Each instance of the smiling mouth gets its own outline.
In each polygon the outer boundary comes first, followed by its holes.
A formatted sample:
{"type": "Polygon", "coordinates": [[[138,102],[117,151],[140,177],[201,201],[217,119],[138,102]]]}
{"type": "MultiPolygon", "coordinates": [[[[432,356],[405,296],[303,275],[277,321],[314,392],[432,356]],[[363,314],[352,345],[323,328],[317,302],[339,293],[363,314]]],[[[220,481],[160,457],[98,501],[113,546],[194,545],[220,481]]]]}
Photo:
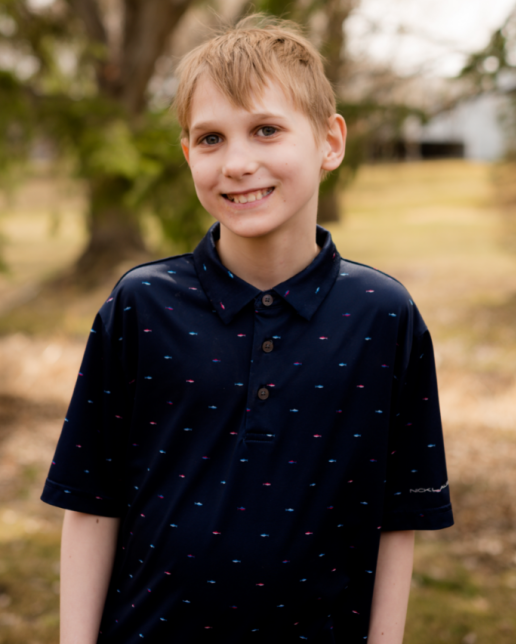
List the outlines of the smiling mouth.
{"type": "Polygon", "coordinates": [[[268,188],[254,191],[241,194],[230,193],[221,195],[226,199],[234,203],[238,203],[243,204],[251,202],[257,201],[269,195],[274,191],[274,187],[270,187],[268,188]]]}

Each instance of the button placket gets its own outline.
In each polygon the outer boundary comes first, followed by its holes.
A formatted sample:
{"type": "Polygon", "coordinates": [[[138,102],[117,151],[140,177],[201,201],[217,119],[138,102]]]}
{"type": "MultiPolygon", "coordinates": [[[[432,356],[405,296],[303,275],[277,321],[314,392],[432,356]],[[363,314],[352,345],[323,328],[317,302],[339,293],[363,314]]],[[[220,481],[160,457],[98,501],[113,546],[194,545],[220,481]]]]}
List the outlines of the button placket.
{"type": "Polygon", "coordinates": [[[274,443],[275,433],[272,429],[271,418],[275,405],[275,392],[271,391],[275,385],[276,359],[271,354],[276,352],[279,346],[273,336],[282,318],[282,308],[278,299],[273,293],[261,293],[255,301],[254,334],[255,338],[249,380],[250,386],[247,411],[245,437],[252,443],[274,443]]]}

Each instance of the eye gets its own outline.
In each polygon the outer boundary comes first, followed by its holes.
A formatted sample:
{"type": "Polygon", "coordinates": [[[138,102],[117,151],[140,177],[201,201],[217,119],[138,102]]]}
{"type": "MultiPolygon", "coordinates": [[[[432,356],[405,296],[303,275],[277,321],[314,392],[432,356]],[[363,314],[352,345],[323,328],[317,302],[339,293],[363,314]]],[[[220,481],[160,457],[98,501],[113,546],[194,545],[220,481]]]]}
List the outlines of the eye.
{"type": "Polygon", "coordinates": [[[279,129],[273,126],[262,126],[258,131],[258,132],[262,132],[264,137],[268,137],[272,136],[277,133],[278,130],[279,129]]]}
{"type": "Polygon", "coordinates": [[[214,134],[210,134],[206,136],[201,140],[201,143],[204,143],[210,146],[214,145],[218,143],[220,138],[218,135],[214,134]]]}

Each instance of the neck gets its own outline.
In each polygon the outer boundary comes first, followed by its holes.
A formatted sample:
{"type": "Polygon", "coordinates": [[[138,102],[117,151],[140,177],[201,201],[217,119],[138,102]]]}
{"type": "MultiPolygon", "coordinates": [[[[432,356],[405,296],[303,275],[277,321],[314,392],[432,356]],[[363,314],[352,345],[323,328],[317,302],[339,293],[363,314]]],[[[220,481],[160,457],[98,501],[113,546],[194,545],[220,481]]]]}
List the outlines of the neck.
{"type": "Polygon", "coordinates": [[[315,227],[312,226],[306,230],[301,225],[296,231],[276,231],[272,234],[261,237],[246,238],[235,235],[223,225],[220,226],[220,238],[217,244],[217,251],[223,265],[240,278],[262,291],[270,289],[300,272],[313,261],[320,251],[315,239],[315,227]]]}

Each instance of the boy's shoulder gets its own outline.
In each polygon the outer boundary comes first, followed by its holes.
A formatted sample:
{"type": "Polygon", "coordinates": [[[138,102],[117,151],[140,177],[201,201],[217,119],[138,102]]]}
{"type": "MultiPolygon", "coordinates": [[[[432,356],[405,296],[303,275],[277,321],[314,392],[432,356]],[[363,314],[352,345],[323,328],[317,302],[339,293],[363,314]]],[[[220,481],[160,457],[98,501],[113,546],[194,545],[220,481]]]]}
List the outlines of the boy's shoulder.
{"type": "Polygon", "coordinates": [[[355,295],[360,295],[366,299],[370,299],[392,305],[403,305],[408,304],[413,306],[414,304],[408,291],[402,283],[392,276],[380,270],[365,264],[347,259],[341,258],[337,286],[344,290],[348,290],[352,289],[355,295]]]}
{"type": "Polygon", "coordinates": [[[120,278],[113,288],[114,292],[121,290],[130,290],[141,285],[152,285],[152,279],[159,280],[164,279],[175,282],[184,278],[189,279],[196,275],[192,253],[184,253],[184,254],[167,257],[143,263],[136,266],[130,269],[123,275],[120,278]]]}
{"type": "Polygon", "coordinates": [[[357,262],[341,258],[339,272],[334,290],[335,296],[334,302],[345,305],[346,309],[342,315],[367,320],[374,318],[382,325],[389,320],[395,324],[399,332],[420,337],[428,331],[426,324],[406,287],[398,280],[390,275],[370,266],[357,262]]]}
{"type": "Polygon", "coordinates": [[[118,311],[128,311],[136,302],[144,300],[148,302],[155,298],[161,298],[173,288],[176,294],[180,291],[194,287],[194,283],[198,281],[192,253],[187,253],[180,255],[172,256],[144,263],[131,268],[123,275],[119,279],[113,288],[109,297],[100,308],[99,314],[105,323],[113,322],[118,311]]]}

